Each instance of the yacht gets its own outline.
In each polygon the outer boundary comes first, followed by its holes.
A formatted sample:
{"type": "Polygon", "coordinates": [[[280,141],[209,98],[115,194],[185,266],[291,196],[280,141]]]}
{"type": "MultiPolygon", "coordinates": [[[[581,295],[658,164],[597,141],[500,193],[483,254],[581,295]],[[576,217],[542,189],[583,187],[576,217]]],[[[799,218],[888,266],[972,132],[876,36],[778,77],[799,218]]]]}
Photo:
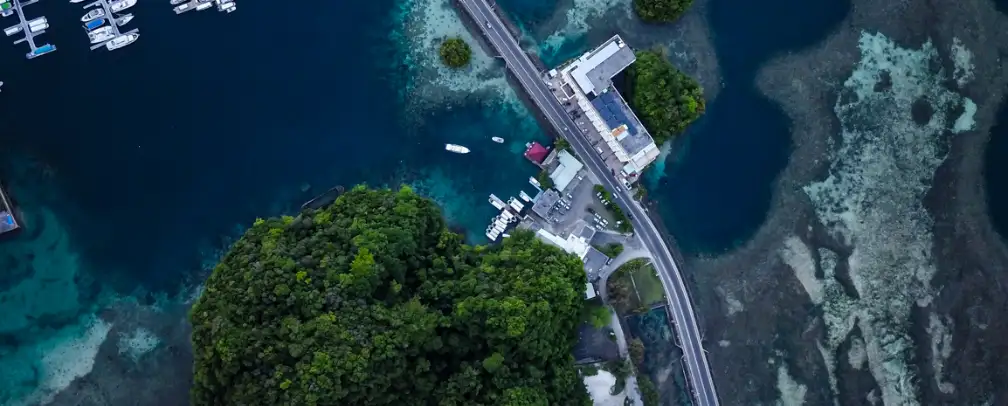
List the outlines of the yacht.
{"type": "Polygon", "coordinates": [[[470,150],[466,147],[460,145],[452,144],[446,144],[445,147],[446,150],[455,153],[462,154],[466,154],[470,152],[470,150]]]}
{"type": "Polygon", "coordinates": [[[122,16],[115,19],[115,23],[120,26],[124,25],[130,22],[134,17],[135,16],[131,13],[122,16]]]}
{"type": "Polygon", "coordinates": [[[170,3],[171,5],[175,6],[183,3],[189,0],[171,0],[170,3]]]}
{"type": "Polygon", "coordinates": [[[137,0],[117,0],[119,1],[112,2],[109,6],[110,11],[114,13],[120,12],[132,7],[137,4],[137,0]]]}
{"type": "Polygon", "coordinates": [[[121,48],[132,43],[139,37],[139,33],[133,33],[126,35],[121,35],[114,38],[106,43],[106,46],[109,51],[121,48]]]}
{"type": "Polygon", "coordinates": [[[90,11],[81,18],[81,22],[88,22],[96,19],[105,16],[105,10],[100,8],[98,9],[94,9],[90,11]]]}
{"type": "Polygon", "coordinates": [[[497,143],[503,143],[504,141],[505,140],[501,137],[495,137],[497,136],[493,137],[492,136],[492,140],[497,143]]]}
{"type": "Polygon", "coordinates": [[[213,4],[208,2],[206,3],[199,3],[196,8],[197,11],[200,11],[208,9],[213,6],[213,4]]]}
{"type": "Polygon", "coordinates": [[[106,26],[89,32],[88,34],[91,43],[95,44],[107,41],[115,37],[116,35],[112,26],[106,26]]]}

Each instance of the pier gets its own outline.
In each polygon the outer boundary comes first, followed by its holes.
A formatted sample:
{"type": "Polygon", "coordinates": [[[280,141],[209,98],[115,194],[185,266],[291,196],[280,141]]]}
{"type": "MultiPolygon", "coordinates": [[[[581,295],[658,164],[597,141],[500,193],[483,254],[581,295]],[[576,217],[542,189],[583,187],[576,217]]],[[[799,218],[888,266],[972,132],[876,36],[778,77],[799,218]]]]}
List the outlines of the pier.
{"type": "Polygon", "coordinates": [[[24,7],[35,3],[39,0],[30,0],[26,1],[16,0],[3,0],[0,4],[0,11],[4,17],[16,14],[19,20],[19,24],[7,27],[4,31],[7,36],[11,36],[19,33],[23,33],[24,37],[15,41],[14,44],[18,44],[26,42],[30,45],[30,51],[26,55],[26,59],[33,59],[39,56],[56,51],[56,47],[51,44],[36,45],[35,41],[35,37],[45,33],[45,29],[49,27],[47,19],[43,16],[31,20],[27,20],[24,15],[24,7]]]}
{"type": "MultiPolygon", "coordinates": [[[[124,11],[136,4],[136,0],[132,0],[132,4],[126,3],[131,0],[119,0],[111,3],[107,0],[98,0],[84,6],[84,10],[96,6],[100,6],[103,14],[91,20],[85,21],[81,20],[86,24],[91,21],[99,19],[103,19],[107,21],[114,34],[112,37],[90,46],[91,51],[103,47],[113,50],[118,48],[109,46],[109,42],[125,36],[136,34],[138,35],[139,29],[134,29],[124,33],[120,31],[120,25],[125,23],[132,19],[132,13],[119,17],[115,13],[124,11]],[[117,5],[124,4],[125,6],[117,10],[113,11],[113,5],[117,5]]],[[[85,25],[85,31],[91,32],[85,25]]]]}

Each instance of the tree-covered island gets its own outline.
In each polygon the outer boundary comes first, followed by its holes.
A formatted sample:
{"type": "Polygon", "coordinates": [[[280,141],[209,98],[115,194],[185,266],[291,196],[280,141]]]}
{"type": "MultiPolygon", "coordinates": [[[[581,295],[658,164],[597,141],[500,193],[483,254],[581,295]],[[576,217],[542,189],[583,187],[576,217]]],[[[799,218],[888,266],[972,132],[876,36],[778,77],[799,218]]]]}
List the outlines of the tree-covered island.
{"type": "Polygon", "coordinates": [[[656,144],[661,145],[666,141],[683,132],[685,128],[702,114],[705,108],[705,102],[702,89],[696,81],[673,66],[663,54],[653,51],[637,51],[636,61],[630,66],[627,77],[630,91],[629,104],[651,134],[656,144]]]}
{"type": "Polygon", "coordinates": [[[460,236],[449,231],[437,205],[406,188],[396,191],[355,188],[337,199],[329,208],[303,211],[299,216],[259,220],[237,241],[215,269],[189,316],[193,325],[194,381],[191,396],[193,405],[569,405],[584,406],[592,404],[571,358],[584,303],[582,290],[586,280],[580,259],[535,239],[529,232],[517,232],[497,247],[465,245],[460,236]]]}
{"type": "Polygon", "coordinates": [[[460,37],[451,37],[444,40],[440,46],[439,52],[442,62],[447,66],[453,68],[460,68],[466,66],[471,60],[472,51],[469,45],[460,37]]]}
{"type": "Polygon", "coordinates": [[[665,23],[677,20],[692,4],[692,0],[633,0],[633,7],[637,15],[644,21],[648,23],[665,23]]]}

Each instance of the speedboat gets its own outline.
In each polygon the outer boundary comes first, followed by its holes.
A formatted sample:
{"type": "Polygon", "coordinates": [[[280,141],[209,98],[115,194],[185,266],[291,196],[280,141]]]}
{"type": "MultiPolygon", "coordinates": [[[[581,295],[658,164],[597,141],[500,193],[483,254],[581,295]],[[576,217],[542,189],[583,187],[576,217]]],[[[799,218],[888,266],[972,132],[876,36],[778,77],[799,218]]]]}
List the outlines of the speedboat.
{"type": "Polygon", "coordinates": [[[470,151],[467,147],[459,145],[453,144],[446,144],[445,149],[450,152],[461,154],[466,154],[470,152],[470,151]]]}
{"type": "Polygon", "coordinates": [[[101,8],[97,9],[94,9],[90,11],[81,18],[81,22],[88,22],[104,16],[105,16],[105,11],[101,8]]]}
{"type": "Polygon", "coordinates": [[[224,10],[228,13],[230,13],[236,10],[236,6],[233,2],[224,10]]]}
{"type": "Polygon", "coordinates": [[[95,44],[107,41],[115,37],[116,35],[112,26],[106,26],[95,30],[88,33],[91,43],[95,44]]]}
{"type": "Polygon", "coordinates": [[[114,38],[106,43],[106,46],[109,51],[121,48],[132,43],[139,37],[139,33],[133,33],[126,35],[121,35],[114,38]]]}
{"type": "Polygon", "coordinates": [[[498,137],[494,136],[496,137],[492,137],[492,141],[496,142],[497,143],[503,143],[504,141],[504,139],[500,137],[498,137]]]}
{"type": "Polygon", "coordinates": [[[171,5],[175,6],[183,3],[189,0],[171,0],[170,3],[171,5]]]}
{"type": "Polygon", "coordinates": [[[93,20],[86,22],[85,26],[84,27],[86,31],[92,31],[100,27],[104,24],[106,20],[103,18],[98,18],[100,19],[93,20]]]}
{"type": "Polygon", "coordinates": [[[109,6],[110,11],[114,13],[120,12],[125,10],[137,4],[137,0],[121,0],[111,3],[109,6]]]}
{"type": "Polygon", "coordinates": [[[191,9],[191,4],[187,3],[176,6],[172,9],[178,14],[187,11],[191,9]]]}
{"type": "Polygon", "coordinates": [[[230,7],[234,6],[234,2],[229,0],[226,1],[222,0],[219,5],[219,10],[225,10],[230,7]]]}
{"type": "Polygon", "coordinates": [[[197,11],[200,11],[208,9],[213,6],[213,4],[209,2],[205,2],[207,3],[199,3],[196,8],[197,11]]]}
{"type": "Polygon", "coordinates": [[[131,13],[122,16],[115,19],[115,23],[120,26],[124,25],[130,22],[134,17],[135,16],[131,13]]]}

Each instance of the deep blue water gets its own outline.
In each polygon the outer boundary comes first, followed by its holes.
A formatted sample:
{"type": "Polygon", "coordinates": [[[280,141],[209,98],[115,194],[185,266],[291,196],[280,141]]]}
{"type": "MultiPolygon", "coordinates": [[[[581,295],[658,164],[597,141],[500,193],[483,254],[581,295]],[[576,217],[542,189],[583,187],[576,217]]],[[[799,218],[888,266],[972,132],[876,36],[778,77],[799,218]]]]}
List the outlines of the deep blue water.
{"type": "MultiPolygon", "coordinates": [[[[997,123],[991,130],[991,137],[984,158],[984,171],[988,210],[990,214],[994,229],[1000,234],[1002,238],[1008,239],[1008,191],[1005,187],[1008,182],[1008,161],[1004,157],[1008,156],[1008,100],[1002,100],[996,118],[997,123]]],[[[996,0],[995,5],[1002,14],[1008,14],[1008,0],[996,0]]]]}
{"type": "Polygon", "coordinates": [[[849,2],[845,0],[816,1],[784,0],[757,3],[732,0],[711,0],[709,18],[724,85],[716,100],[708,104],[705,116],[690,128],[681,143],[685,149],[674,163],[669,165],[651,195],[659,201],[662,217],[686,254],[719,253],[747,240],[764,221],[769,210],[773,182],[787,164],[791,146],[788,120],[780,108],[762,95],[755,87],[754,78],[760,66],[776,55],[814,45],[823,39],[842,21],[849,9],[849,2]]]}

